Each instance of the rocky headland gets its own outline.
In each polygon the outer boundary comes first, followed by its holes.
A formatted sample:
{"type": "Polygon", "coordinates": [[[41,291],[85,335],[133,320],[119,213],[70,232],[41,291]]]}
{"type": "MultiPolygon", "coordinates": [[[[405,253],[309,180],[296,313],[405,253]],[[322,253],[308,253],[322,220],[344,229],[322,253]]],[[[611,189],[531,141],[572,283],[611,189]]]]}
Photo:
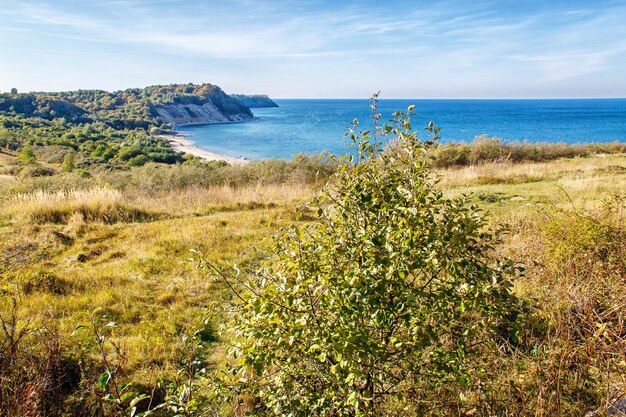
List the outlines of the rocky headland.
{"type": "Polygon", "coordinates": [[[250,95],[236,94],[230,96],[233,97],[239,101],[243,104],[250,108],[263,108],[280,107],[266,95],[250,95]]]}
{"type": "Polygon", "coordinates": [[[237,99],[223,92],[219,87],[208,84],[201,85],[189,85],[189,91],[184,95],[180,95],[170,100],[153,104],[154,115],[163,122],[175,126],[199,124],[238,122],[253,119],[253,114],[249,107],[237,99]]]}

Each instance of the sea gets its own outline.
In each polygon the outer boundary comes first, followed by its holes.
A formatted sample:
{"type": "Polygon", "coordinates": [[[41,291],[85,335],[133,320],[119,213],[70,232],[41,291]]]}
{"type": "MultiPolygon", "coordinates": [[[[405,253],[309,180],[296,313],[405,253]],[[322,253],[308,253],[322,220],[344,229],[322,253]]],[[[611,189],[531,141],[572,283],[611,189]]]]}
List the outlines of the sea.
{"type": "MultiPolygon", "coordinates": [[[[387,122],[395,111],[406,111],[411,104],[415,106],[412,127],[420,132],[420,137],[428,138],[428,132],[422,130],[432,121],[440,128],[441,142],[471,142],[477,137],[484,135],[501,139],[506,142],[518,141],[579,143],[620,141],[626,143],[626,99],[487,99],[439,100],[382,99],[377,102],[377,112],[381,114],[380,123],[387,122]]],[[[288,158],[300,153],[310,154],[324,152],[340,155],[348,152],[348,141],[344,136],[354,119],[359,120],[359,129],[370,130],[373,125],[371,103],[364,99],[282,99],[275,101],[280,107],[253,109],[254,119],[246,122],[178,127],[177,131],[187,134],[200,148],[230,157],[252,159],[275,158],[288,158]]]]}

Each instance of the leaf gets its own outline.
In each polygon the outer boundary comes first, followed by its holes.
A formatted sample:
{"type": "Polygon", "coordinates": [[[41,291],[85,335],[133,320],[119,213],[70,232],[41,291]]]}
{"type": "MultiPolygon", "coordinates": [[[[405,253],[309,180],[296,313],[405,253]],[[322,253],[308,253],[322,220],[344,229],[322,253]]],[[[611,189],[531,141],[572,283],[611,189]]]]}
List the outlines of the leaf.
{"type": "Polygon", "coordinates": [[[98,381],[100,387],[104,392],[108,392],[108,386],[110,379],[110,375],[108,371],[102,373],[99,378],[98,381]]]}
{"type": "Polygon", "coordinates": [[[150,396],[146,394],[141,394],[133,399],[130,403],[130,407],[135,407],[139,402],[150,398],[150,396]]]}
{"type": "Polygon", "coordinates": [[[134,397],[140,394],[137,394],[139,393],[133,391],[129,391],[120,396],[120,401],[122,401],[122,402],[126,400],[134,397]]]}
{"type": "Polygon", "coordinates": [[[79,332],[79,331],[84,329],[88,329],[88,326],[84,325],[79,325],[72,331],[71,336],[73,336],[79,332]]]}
{"type": "Polygon", "coordinates": [[[344,382],[349,385],[353,385],[354,381],[356,377],[357,376],[353,373],[349,373],[347,377],[346,377],[344,382]]]}
{"type": "Polygon", "coordinates": [[[309,351],[310,352],[312,353],[317,351],[320,350],[321,350],[321,346],[318,344],[314,344],[310,346],[309,351]]]}

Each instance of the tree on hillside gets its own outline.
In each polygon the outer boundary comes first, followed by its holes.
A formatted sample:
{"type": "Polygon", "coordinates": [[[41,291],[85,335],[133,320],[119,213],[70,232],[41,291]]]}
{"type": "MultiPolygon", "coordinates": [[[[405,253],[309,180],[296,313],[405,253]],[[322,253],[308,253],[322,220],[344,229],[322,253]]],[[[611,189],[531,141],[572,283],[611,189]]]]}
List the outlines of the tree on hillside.
{"type": "Polygon", "coordinates": [[[63,160],[62,171],[63,172],[71,172],[75,169],[76,165],[75,166],[76,153],[74,150],[70,149],[65,155],[63,160]]]}
{"type": "Polygon", "coordinates": [[[31,164],[35,163],[36,158],[32,148],[31,142],[27,143],[23,146],[21,151],[17,158],[19,161],[25,164],[31,164]]]}
{"type": "MultiPolygon", "coordinates": [[[[236,392],[259,397],[261,406],[274,415],[305,416],[377,416],[387,414],[387,407],[417,407],[426,394],[447,383],[469,384],[471,373],[466,360],[482,344],[493,340],[493,332],[506,310],[512,278],[518,270],[513,261],[492,259],[492,250],[500,241],[500,231],[488,228],[484,215],[464,198],[444,198],[428,168],[428,151],[434,140],[422,142],[411,128],[412,107],[405,113],[396,113],[391,124],[381,127],[374,126],[373,132],[358,131],[356,120],[349,136],[357,150],[351,164],[346,164],[314,203],[319,217],[316,223],[291,227],[276,240],[276,256],[267,261],[263,268],[250,276],[207,264],[236,294],[237,301],[232,320],[224,329],[233,330],[232,367],[228,372],[236,392]]],[[[435,140],[438,131],[431,123],[428,130],[435,140]]]]}

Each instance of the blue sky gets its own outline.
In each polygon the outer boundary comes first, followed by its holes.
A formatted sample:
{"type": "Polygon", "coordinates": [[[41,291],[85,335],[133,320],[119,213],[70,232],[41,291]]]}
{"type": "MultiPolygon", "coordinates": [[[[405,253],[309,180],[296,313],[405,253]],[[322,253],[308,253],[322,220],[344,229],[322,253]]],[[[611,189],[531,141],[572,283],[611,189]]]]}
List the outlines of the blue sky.
{"type": "Polygon", "coordinates": [[[626,97],[626,1],[531,0],[521,1],[412,1],[218,0],[213,1],[161,0],[0,0],[0,90],[47,91],[95,88],[113,90],[157,84],[204,82],[216,83],[229,93],[266,93],[273,97],[345,97],[364,98],[381,89],[384,98],[626,97]]]}

